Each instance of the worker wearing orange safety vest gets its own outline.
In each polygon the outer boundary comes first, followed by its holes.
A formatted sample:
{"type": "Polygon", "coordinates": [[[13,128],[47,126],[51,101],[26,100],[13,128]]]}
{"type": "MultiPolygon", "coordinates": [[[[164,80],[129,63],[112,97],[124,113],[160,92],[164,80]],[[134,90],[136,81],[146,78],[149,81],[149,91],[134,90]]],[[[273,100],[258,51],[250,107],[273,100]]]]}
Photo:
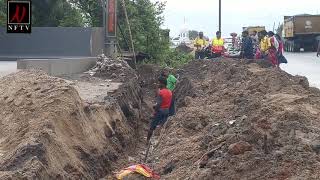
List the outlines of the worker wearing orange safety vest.
{"type": "Polygon", "coordinates": [[[216,38],[213,39],[212,44],[212,51],[214,56],[216,57],[220,57],[222,54],[224,50],[224,39],[221,38],[221,33],[222,32],[218,31],[216,33],[216,38]]]}

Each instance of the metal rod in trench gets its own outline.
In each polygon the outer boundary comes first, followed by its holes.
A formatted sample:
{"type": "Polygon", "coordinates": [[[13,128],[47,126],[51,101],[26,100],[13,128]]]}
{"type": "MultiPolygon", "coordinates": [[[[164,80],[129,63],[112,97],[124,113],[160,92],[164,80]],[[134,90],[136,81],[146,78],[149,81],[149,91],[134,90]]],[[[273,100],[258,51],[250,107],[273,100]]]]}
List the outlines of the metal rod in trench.
{"type": "MultiPolygon", "coordinates": [[[[159,146],[161,141],[162,141],[164,135],[164,131],[165,131],[168,125],[168,121],[167,121],[162,128],[161,131],[158,143],[154,146],[154,150],[155,149],[159,146]]],[[[147,148],[146,151],[145,157],[143,162],[146,163],[150,149],[151,144],[151,140],[152,136],[148,142],[147,148]]]]}
{"type": "Polygon", "coordinates": [[[147,161],[148,156],[151,144],[151,137],[149,141],[148,142],[148,143],[145,155],[143,162],[146,163],[147,161]]]}

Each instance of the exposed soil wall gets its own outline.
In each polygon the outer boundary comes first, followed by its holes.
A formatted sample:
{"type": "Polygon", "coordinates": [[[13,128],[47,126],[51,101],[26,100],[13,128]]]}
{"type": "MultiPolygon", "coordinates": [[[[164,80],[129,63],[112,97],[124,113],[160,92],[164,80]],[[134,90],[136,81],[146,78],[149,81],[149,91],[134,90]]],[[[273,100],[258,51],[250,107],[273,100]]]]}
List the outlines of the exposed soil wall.
{"type": "MultiPolygon", "coordinates": [[[[292,76],[283,71],[270,68],[263,63],[257,63],[253,61],[224,59],[218,60],[193,61],[178,71],[180,77],[175,92],[178,110],[174,117],[170,117],[168,122],[161,131],[160,143],[156,132],[152,143],[148,165],[161,174],[162,179],[319,179],[320,149],[320,90],[310,87],[306,77],[292,76]]],[[[88,179],[111,178],[112,172],[141,161],[144,156],[147,125],[150,121],[152,100],[154,100],[156,80],[160,73],[160,69],[151,65],[144,65],[138,68],[139,77],[131,74],[132,70],[125,63],[103,57],[96,67],[85,75],[70,77],[71,81],[53,77],[37,71],[23,71],[1,78],[0,85],[0,179],[88,179]],[[114,84],[108,79],[116,79],[114,84]]],[[[132,175],[133,179],[142,177],[132,175]]]]}
{"type": "Polygon", "coordinates": [[[135,140],[135,129],[140,117],[141,101],[141,92],[136,79],[120,87],[105,104],[88,104],[83,101],[74,87],[62,79],[50,77],[43,73],[32,71],[22,71],[0,79],[0,138],[0,179],[97,179],[110,174],[116,164],[126,163],[127,152],[133,147],[135,140]]]}
{"type": "Polygon", "coordinates": [[[283,71],[270,68],[263,68],[258,64],[248,61],[236,61],[228,60],[204,61],[193,61],[184,68],[176,91],[179,101],[179,109],[175,117],[170,119],[159,146],[152,152],[153,165],[161,174],[163,179],[274,179],[320,179],[319,167],[320,159],[318,155],[320,138],[320,90],[310,87],[306,78],[297,76],[292,76],[283,71]]]}

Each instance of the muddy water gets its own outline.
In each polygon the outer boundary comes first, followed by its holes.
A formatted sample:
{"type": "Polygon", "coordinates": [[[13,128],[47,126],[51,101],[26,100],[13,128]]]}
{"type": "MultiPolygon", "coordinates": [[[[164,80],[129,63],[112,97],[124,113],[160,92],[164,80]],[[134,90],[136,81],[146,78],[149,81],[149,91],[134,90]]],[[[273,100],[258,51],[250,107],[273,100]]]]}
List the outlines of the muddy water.
{"type": "Polygon", "coordinates": [[[288,64],[281,65],[281,68],[287,72],[293,75],[300,75],[305,76],[308,78],[310,85],[316,87],[320,88],[320,58],[316,58],[316,53],[286,53],[285,55],[288,60],[288,64]]]}

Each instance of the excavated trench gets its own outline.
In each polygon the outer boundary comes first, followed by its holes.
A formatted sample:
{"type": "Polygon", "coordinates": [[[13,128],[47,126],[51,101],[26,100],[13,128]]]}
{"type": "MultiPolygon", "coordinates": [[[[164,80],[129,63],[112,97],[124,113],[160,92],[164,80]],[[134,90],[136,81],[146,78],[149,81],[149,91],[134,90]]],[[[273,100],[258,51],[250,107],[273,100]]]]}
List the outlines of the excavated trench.
{"type": "MultiPolygon", "coordinates": [[[[68,77],[57,78],[48,76],[42,72],[32,71],[22,71],[0,79],[0,104],[2,108],[0,114],[2,121],[0,125],[1,132],[0,151],[0,179],[97,179],[101,178],[112,179],[113,172],[136,163],[142,163],[146,146],[145,137],[150,119],[152,102],[155,94],[156,80],[160,73],[160,68],[152,65],[143,65],[138,68],[137,76],[133,76],[130,69],[130,82],[124,76],[121,81],[108,80],[109,76],[114,76],[114,72],[107,74],[100,70],[97,77],[84,74],[68,77]]],[[[179,83],[175,92],[177,99],[177,107],[187,107],[186,96],[196,97],[192,83],[189,78],[182,78],[179,83]]],[[[158,132],[153,139],[153,143],[158,142],[158,132]]],[[[142,177],[132,176],[133,180],[142,177]]],[[[149,159],[148,163],[150,164],[154,159],[149,159]]],[[[120,74],[124,72],[115,72],[120,74]]]]}
{"type": "MultiPolygon", "coordinates": [[[[212,61],[194,61],[175,73],[180,76],[175,92],[178,110],[175,116],[171,117],[160,133],[155,133],[147,164],[161,174],[161,179],[225,179],[239,179],[239,174],[245,179],[319,179],[319,166],[320,90],[310,87],[306,78],[297,76],[292,76],[282,71],[269,68],[264,64],[247,61],[236,61],[229,59],[212,61]]],[[[84,74],[64,78],[51,77],[41,72],[33,71],[23,71],[0,78],[0,179],[113,179],[113,172],[143,161],[146,145],[145,138],[151,113],[151,106],[154,99],[156,80],[160,72],[160,67],[145,65],[139,67],[137,73],[133,73],[127,65],[104,58],[92,75],[84,74]]],[[[144,179],[140,176],[133,175],[130,179],[144,179]]]]}

